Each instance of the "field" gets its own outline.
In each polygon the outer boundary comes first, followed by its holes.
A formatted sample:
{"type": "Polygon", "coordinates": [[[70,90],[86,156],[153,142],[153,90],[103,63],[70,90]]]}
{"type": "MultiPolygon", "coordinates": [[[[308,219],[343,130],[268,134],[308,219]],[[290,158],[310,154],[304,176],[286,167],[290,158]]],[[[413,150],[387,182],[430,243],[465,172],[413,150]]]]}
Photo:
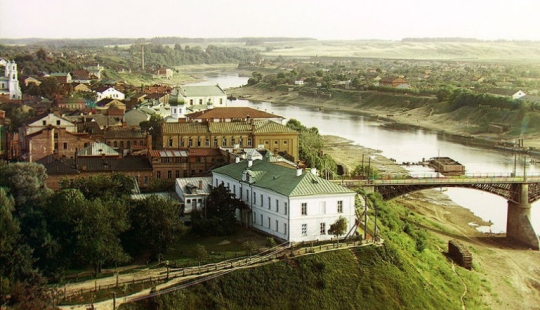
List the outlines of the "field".
{"type": "Polygon", "coordinates": [[[265,43],[265,47],[274,49],[269,52],[263,52],[263,55],[275,57],[279,56],[299,58],[306,57],[322,57],[371,58],[400,59],[435,60],[481,61],[521,62],[528,61],[540,62],[540,42],[534,42],[527,43],[521,42],[412,42],[390,41],[314,41],[306,41],[265,43]]]}

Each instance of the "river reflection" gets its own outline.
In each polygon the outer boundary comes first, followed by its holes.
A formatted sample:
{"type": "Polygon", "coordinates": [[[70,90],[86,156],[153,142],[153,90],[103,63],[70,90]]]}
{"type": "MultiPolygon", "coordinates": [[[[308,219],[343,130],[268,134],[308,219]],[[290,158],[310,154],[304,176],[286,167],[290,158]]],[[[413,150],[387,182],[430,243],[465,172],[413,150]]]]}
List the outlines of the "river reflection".
{"type": "MultiPolygon", "coordinates": [[[[351,115],[350,113],[337,110],[327,110],[321,111],[317,108],[275,104],[264,102],[252,102],[245,100],[228,101],[228,106],[248,106],[283,116],[287,118],[295,118],[308,127],[318,127],[320,134],[339,136],[353,141],[357,144],[366,147],[379,150],[383,156],[396,159],[397,163],[406,162],[415,162],[437,156],[443,156],[450,157],[466,166],[466,173],[485,174],[510,175],[515,169],[516,175],[523,175],[526,157],[519,155],[514,158],[514,154],[478,147],[465,145],[454,142],[446,135],[432,131],[404,126],[397,126],[359,115],[351,115]]],[[[455,202],[464,207],[469,209],[486,221],[490,220],[494,223],[491,229],[493,233],[504,232],[506,228],[507,203],[504,198],[488,193],[477,190],[460,188],[448,188],[445,193],[455,202]]],[[[232,74],[224,74],[217,76],[212,76],[199,84],[212,85],[219,83],[223,88],[240,86],[246,84],[248,78],[232,74]]],[[[532,205],[532,221],[537,233],[540,233],[540,201],[532,205]]],[[[525,171],[528,175],[539,173],[540,168],[533,165],[525,164],[525,171]]]]}

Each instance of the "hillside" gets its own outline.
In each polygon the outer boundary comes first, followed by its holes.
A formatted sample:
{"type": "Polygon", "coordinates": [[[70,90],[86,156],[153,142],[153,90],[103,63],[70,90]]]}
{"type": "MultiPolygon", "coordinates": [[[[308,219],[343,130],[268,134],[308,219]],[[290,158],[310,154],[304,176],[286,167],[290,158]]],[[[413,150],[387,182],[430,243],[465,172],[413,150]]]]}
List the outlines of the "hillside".
{"type": "MultiPolygon", "coordinates": [[[[401,309],[462,309],[462,304],[468,309],[488,309],[499,308],[516,309],[520,307],[507,301],[520,295],[513,293],[505,297],[498,297],[499,290],[494,292],[483,271],[484,265],[474,264],[475,270],[471,271],[455,266],[445,254],[448,237],[439,233],[450,232],[451,227],[427,217],[417,207],[413,212],[395,202],[384,202],[374,196],[374,202],[379,210],[378,227],[386,243],[380,247],[371,246],[289,258],[276,263],[238,271],[173,293],[162,295],[133,304],[123,304],[120,309],[401,309]],[[426,233],[426,229],[438,231],[434,234],[426,233]]],[[[470,220],[474,215],[461,211],[470,220]]],[[[509,291],[512,285],[500,289],[509,291]]]]}
{"type": "Polygon", "coordinates": [[[540,61],[540,42],[534,42],[416,42],[388,41],[314,41],[278,42],[272,42],[263,44],[272,51],[263,52],[263,55],[276,57],[280,55],[284,57],[341,57],[402,59],[433,60],[478,61],[491,61],[516,62],[527,60],[540,61]]]}

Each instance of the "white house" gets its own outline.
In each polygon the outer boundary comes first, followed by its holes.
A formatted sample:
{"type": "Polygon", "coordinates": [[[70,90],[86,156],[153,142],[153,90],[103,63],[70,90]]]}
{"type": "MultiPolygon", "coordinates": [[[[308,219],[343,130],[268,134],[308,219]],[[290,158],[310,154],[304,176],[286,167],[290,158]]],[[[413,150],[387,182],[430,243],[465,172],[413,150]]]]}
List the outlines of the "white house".
{"type": "Polygon", "coordinates": [[[336,237],[327,233],[331,226],[341,216],[347,220],[347,232],[355,225],[355,192],[317,176],[316,171],[306,172],[301,169],[292,169],[284,166],[273,164],[265,160],[247,160],[217,168],[212,171],[212,178],[213,186],[225,185],[238,198],[246,202],[249,207],[247,212],[242,211],[237,214],[238,218],[249,226],[280,239],[295,242],[319,240],[329,240],[336,237]]]}
{"type": "Polygon", "coordinates": [[[96,102],[106,98],[121,100],[125,100],[125,94],[117,90],[113,87],[104,86],[106,87],[101,87],[96,90],[97,98],[96,97],[96,102]]]}
{"type": "Polygon", "coordinates": [[[517,89],[496,88],[491,88],[485,92],[494,95],[505,97],[510,97],[513,99],[518,99],[523,97],[527,94],[521,90],[517,89]]]}
{"type": "Polygon", "coordinates": [[[76,133],[77,131],[77,126],[73,123],[52,113],[43,114],[30,119],[22,126],[19,129],[19,134],[23,137],[37,132],[49,126],[53,126],[59,128],[65,128],[67,132],[76,133]]]}
{"type": "Polygon", "coordinates": [[[191,178],[177,178],[175,182],[175,191],[180,198],[184,203],[185,208],[184,211],[186,213],[190,213],[194,210],[201,210],[206,204],[206,199],[210,193],[212,181],[212,177],[193,177],[191,178]]]}

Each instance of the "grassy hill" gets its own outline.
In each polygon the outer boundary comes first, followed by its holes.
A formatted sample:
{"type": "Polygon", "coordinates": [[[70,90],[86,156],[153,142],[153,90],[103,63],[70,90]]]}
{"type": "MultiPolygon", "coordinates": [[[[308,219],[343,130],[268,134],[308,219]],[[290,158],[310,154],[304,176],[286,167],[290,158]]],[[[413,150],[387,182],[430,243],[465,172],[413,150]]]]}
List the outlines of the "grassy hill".
{"type": "Polygon", "coordinates": [[[483,295],[489,295],[490,288],[480,273],[456,267],[454,272],[452,262],[439,250],[445,247],[446,241],[431,237],[423,232],[422,225],[431,225],[427,220],[394,203],[387,203],[377,200],[382,225],[381,230],[386,241],[383,247],[367,247],[336,251],[293,258],[255,268],[237,271],[216,279],[175,292],[133,304],[122,305],[121,309],[462,309],[461,299],[464,289],[463,280],[466,284],[468,291],[464,299],[466,309],[478,309],[487,308],[482,302],[483,295]]]}

